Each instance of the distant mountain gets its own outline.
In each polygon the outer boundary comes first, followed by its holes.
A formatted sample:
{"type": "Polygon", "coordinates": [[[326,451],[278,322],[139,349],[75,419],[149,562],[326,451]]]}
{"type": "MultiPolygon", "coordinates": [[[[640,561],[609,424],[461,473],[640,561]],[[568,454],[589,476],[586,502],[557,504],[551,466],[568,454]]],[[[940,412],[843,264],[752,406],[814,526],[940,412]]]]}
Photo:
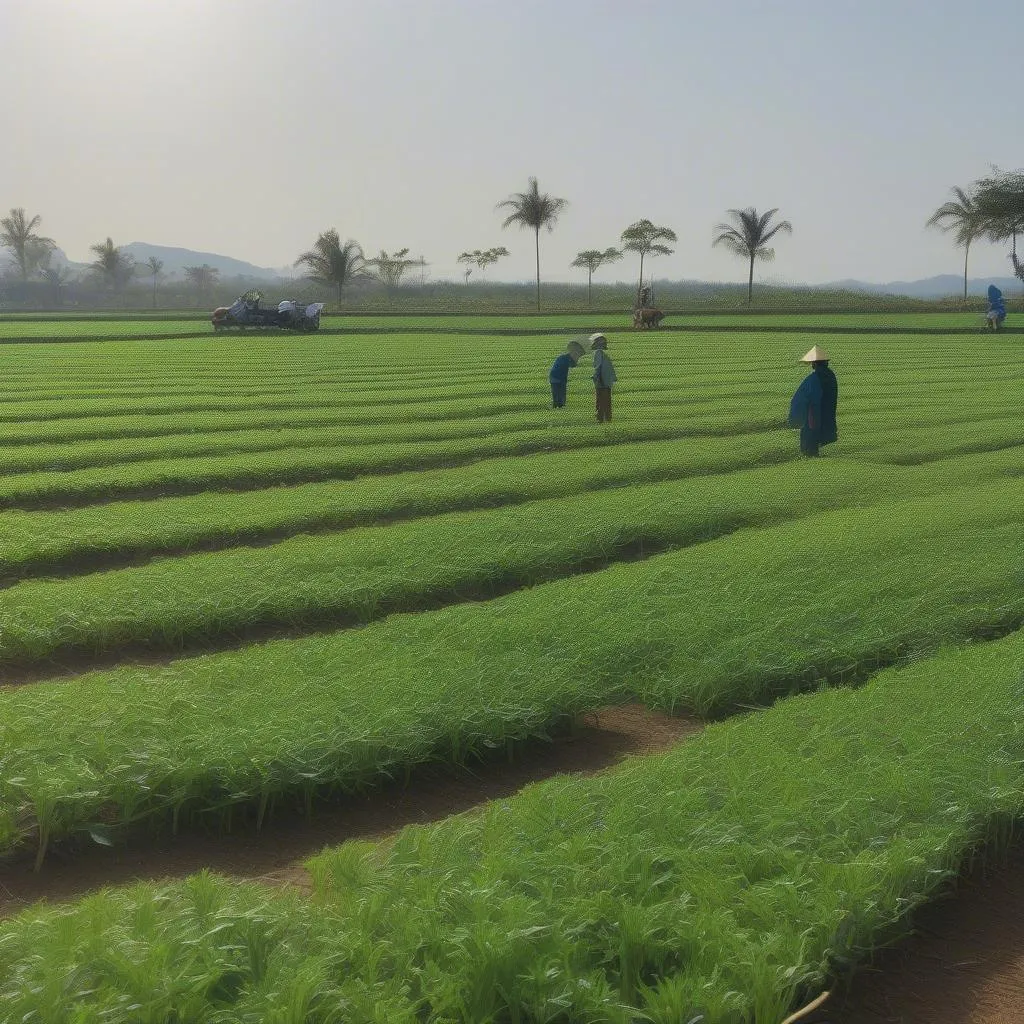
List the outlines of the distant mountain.
{"type": "MultiPolygon", "coordinates": [[[[887,294],[908,296],[918,298],[939,298],[963,295],[963,277],[955,275],[939,275],[931,278],[913,281],[896,281],[884,283],[874,283],[851,279],[847,279],[814,286],[815,290],[830,289],[864,292],[871,294],[887,294]]],[[[989,285],[994,284],[1006,293],[1021,289],[1021,283],[1013,277],[993,277],[995,278],[968,279],[968,293],[974,296],[985,296],[989,285]]]]}
{"type": "Polygon", "coordinates": [[[164,261],[163,273],[169,276],[182,274],[185,267],[206,264],[216,268],[220,273],[221,278],[242,278],[264,281],[298,276],[294,268],[265,268],[243,261],[217,254],[140,242],[132,242],[121,247],[123,252],[134,257],[137,264],[143,264],[152,256],[164,261]]]}

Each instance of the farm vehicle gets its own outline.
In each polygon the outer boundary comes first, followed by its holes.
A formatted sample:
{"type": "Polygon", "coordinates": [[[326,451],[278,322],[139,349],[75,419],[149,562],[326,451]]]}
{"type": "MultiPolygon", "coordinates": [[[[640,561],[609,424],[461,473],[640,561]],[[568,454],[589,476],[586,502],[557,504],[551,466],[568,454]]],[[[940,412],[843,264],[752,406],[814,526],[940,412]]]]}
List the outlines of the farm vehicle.
{"type": "Polygon", "coordinates": [[[300,304],[292,300],[282,300],[276,308],[260,306],[264,295],[256,289],[240,295],[230,307],[219,307],[212,312],[211,321],[216,332],[231,328],[242,330],[249,328],[258,329],[283,329],[301,332],[318,331],[321,312],[325,303],[300,304]]]}

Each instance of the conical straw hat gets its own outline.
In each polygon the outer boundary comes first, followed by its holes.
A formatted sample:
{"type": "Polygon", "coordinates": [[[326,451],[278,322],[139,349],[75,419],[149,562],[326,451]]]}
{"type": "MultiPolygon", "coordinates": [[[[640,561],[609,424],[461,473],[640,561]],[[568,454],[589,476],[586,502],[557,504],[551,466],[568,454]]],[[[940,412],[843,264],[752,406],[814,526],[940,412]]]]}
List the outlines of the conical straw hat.
{"type": "Polygon", "coordinates": [[[818,346],[816,345],[801,358],[800,362],[811,363],[821,361],[829,361],[829,356],[818,346]]]}
{"type": "Polygon", "coordinates": [[[579,360],[585,352],[585,347],[580,341],[573,340],[568,343],[567,352],[572,355],[575,359],[579,360]]]}

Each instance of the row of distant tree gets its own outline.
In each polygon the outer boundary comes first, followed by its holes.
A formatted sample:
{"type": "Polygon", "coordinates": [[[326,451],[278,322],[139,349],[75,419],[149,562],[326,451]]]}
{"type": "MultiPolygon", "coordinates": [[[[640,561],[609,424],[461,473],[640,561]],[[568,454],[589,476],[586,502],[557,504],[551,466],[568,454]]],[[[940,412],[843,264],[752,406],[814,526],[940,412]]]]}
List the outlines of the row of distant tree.
{"type": "MultiPolygon", "coordinates": [[[[953,188],[955,199],[938,207],[927,224],[955,233],[956,243],[965,249],[964,294],[967,298],[967,262],[972,242],[983,237],[996,241],[1012,240],[1011,259],[1015,273],[1024,282],[1024,264],[1017,258],[1017,234],[1024,230],[1024,172],[1002,172],[994,167],[990,175],[973,183],[968,189],[953,188]]],[[[411,271],[426,267],[424,259],[410,257],[408,248],[367,258],[358,241],[343,240],[334,227],[320,234],[312,248],[296,257],[295,266],[304,268],[308,280],[332,290],[340,307],[345,289],[358,280],[375,280],[389,292],[401,285],[411,271]]],[[[0,220],[0,246],[7,250],[22,284],[35,279],[49,286],[57,297],[72,275],[67,265],[54,265],[52,259],[57,243],[39,233],[42,219],[17,208],[0,220]]],[[[774,259],[774,248],[769,244],[779,233],[792,234],[790,221],[776,221],[777,207],[762,213],[752,207],[728,210],[728,221],[716,225],[712,246],[721,246],[748,262],[747,303],[751,302],[755,262],[774,259]]],[[[580,251],[570,265],[588,271],[588,303],[595,271],[632,253],[639,256],[638,302],[642,292],[645,260],[672,253],[677,237],[672,229],[641,218],[622,231],[618,246],[580,251]]],[[[530,177],[527,191],[513,194],[496,205],[508,213],[501,228],[515,226],[534,231],[536,260],[536,305],[540,309],[540,229],[552,231],[569,201],[540,191],[536,177],[530,177]]],[[[157,285],[163,275],[164,263],[154,255],[140,265],[109,238],[90,247],[95,258],[87,269],[101,288],[119,295],[132,280],[149,278],[155,306],[157,285]]],[[[205,264],[183,268],[187,284],[200,299],[207,299],[219,281],[219,269],[205,264]]],[[[504,246],[461,252],[456,260],[465,265],[466,284],[475,266],[480,272],[510,253],[504,246]]]]}
{"type": "Polygon", "coordinates": [[[1015,275],[1024,283],[1024,263],[1017,256],[1017,236],[1024,231],[1024,172],[1002,172],[994,166],[990,175],[974,182],[966,189],[956,186],[951,190],[955,198],[941,205],[928,220],[927,225],[953,234],[956,244],[965,249],[964,268],[964,298],[966,301],[968,286],[968,261],[972,242],[983,238],[995,242],[1012,241],[1012,249],[1009,256],[1015,275]]]}

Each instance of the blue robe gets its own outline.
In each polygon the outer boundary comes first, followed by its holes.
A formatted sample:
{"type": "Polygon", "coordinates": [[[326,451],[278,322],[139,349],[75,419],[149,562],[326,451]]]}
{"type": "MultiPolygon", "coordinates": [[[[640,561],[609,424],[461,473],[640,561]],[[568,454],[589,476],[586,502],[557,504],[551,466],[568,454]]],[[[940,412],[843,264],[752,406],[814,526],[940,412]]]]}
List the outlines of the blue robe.
{"type": "Polygon", "coordinates": [[[837,379],[833,371],[827,366],[816,367],[802,382],[791,400],[789,415],[789,426],[801,428],[800,440],[801,450],[808,454],[816,454],[819,445],[828,444],[837,441],[837,428],[836,415],[838,391],[837,379]]]}
{"type": "Polygon", "coordinates": [[[988,316],[994,314],[997,321],[1001,323],[1006,317],[1006,309],[1002,294],[1000,289],[994,285],[988,286],[988,299],[989,303],[988,316]]]}

